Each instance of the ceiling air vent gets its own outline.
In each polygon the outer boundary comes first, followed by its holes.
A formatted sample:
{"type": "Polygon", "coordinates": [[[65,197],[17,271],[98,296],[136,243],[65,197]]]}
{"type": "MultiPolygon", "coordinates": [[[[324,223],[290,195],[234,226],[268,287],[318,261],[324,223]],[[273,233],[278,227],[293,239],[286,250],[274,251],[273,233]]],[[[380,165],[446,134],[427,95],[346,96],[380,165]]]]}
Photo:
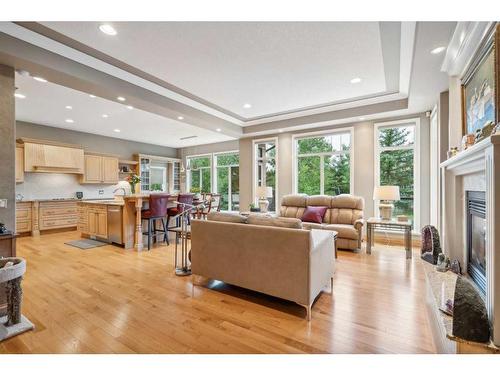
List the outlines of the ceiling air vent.
{"type": "Polygon", "coordinates": [[[194,135],[193,136],[189,136],[180,138],[180,140],[184,140],[196,138],[199,136],[194,135]]]}

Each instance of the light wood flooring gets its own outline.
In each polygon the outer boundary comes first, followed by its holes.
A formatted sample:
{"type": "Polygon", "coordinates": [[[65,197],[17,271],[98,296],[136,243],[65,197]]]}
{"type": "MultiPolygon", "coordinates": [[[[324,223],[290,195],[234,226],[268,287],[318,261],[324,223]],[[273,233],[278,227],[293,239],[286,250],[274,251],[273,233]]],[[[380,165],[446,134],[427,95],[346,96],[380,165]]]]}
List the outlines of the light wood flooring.
{"type": "Polygon", "coordinates": [[[425,310],[425,281],[416,248],[412,260],[407,262],[402,247],[375,246],[372,255],[339,251],[333,296],[328,289],[322,293],[313,306],[311,323],[306,321],[304,308],[292,303],[217,282],[192,288],[191,277],[176,277],[173,271],[173,246],[161,246],[139,253],[111,246],[82,250],[63,244],[78,237],[77,231],[37,236],[18,239],[18,255],[27,259],[27,272],[23,283],[24,291],[23,313],[37,326],[35,330],[0,343],[0,353],[433,353],[434,349],[425,310]]]}

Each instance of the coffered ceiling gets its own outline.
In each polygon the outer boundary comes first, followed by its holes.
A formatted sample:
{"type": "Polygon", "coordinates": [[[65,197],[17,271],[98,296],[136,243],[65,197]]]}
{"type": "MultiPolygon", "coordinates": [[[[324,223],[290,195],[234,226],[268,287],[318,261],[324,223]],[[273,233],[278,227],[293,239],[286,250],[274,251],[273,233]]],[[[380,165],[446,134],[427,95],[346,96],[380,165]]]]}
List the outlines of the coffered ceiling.
{"type": "MultiPolygon", "coordinates": [[[[446,90],[447,78],[439,69],[443,56],[429,54],[432,48],[447,45],[455,26],[452,22],[141,22],[0,22],[0,38],[6,48],[0,47],[0,62],[13,64],[19,69],[27,69],[33,74],[44,74],[53,82],[80,92],[95,93],[104,100],[116,103],[117,95],[126,95],[139,111],[164,118],[164,126],[179,130],[179,135],[197,128],[206,137],[206,142],[201,135],[193,144],[208,143],[287,128],[312,128],[326,123],[347,122],[420,112],[430,109],[441,91],[446,90]],[[98,28],[103,24],[110,24],[116,31],[116,35],[107,35],[98,28]],[[176,121],[180,115],[184,121],[176,121]]],[[[142,119],[143,128],[148,128],[148,121],[142,119]]],[[[95,111],[88,107],[89,116],[95,111]]],[[[18,113],[29,113],[24,109],[18,113]]]]}

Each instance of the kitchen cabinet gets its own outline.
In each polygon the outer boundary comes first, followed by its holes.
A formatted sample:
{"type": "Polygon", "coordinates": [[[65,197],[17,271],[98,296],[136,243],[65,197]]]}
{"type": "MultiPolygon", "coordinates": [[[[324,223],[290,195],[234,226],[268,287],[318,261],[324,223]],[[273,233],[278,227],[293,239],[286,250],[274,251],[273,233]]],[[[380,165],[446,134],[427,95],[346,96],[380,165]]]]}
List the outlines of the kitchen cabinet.
{"type": "Polygon", "coordinates": [[[22,233],[31,232],[32,228],[32,211],[31,202],[16,202],[16,215],[15,213],[16,221],[16,233],[22,233]]]}
{"type": "Polygon", "coordinates": [[[15,157],[15,179],[16,183],[20,183],[24,182],[24,147],[20,147],[16,146],[15,157]]]}
{"type": "MultiPolygon", "coordinates": [[[[82,210],[80,214],[86,216],[87,220],[86,221],[86,226],[81,227],[87,231],[82,231],[82,233],[92,236],[98,237],[106,239],[108,238],[107,208],[106,205],[100,205],[90,204],[86,206],[84,210],[82,210]]],[[[82,223],[85,219],[81,219],[82,223]]]]}
{"type": "Polygon", "coordinates": [[[119,172],[118,157],[105,156],[94,154],[85,154],[84,159],[84,173],[81,179],[81,183],[90,184],[116,184],[119,180],[119,172]]]}
{"type": "Polygon", "coordinates": [[[84,168],[84,152],[82,147],[78,145],[64,144],[56,142],[50,141],[22,138],[17,141],[24,145],[24,172],[64,173],[83,174],[84,168]]]}
{"type": "Polygon", "coordinates": [[[78,223],[78,210],[76,201],[41,201],[39,204],[39,230],[57,229],[76,227],[78,223]]]}

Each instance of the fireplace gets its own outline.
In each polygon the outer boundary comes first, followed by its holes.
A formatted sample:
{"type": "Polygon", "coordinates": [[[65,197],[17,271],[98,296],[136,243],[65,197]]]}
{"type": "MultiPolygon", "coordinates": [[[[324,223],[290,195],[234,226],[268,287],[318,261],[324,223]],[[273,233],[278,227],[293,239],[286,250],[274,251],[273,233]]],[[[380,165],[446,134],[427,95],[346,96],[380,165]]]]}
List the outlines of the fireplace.
{"type": "Polygon", "coordinates": [[[467,222],[466,226],[467,230],[466,234],[467,244],[467,271],[469,275],[483,293],[486,294],[486,211],[485,192],[481,191],[466,191],[466,206],[467,214],[466,218],[467,222]]]}

